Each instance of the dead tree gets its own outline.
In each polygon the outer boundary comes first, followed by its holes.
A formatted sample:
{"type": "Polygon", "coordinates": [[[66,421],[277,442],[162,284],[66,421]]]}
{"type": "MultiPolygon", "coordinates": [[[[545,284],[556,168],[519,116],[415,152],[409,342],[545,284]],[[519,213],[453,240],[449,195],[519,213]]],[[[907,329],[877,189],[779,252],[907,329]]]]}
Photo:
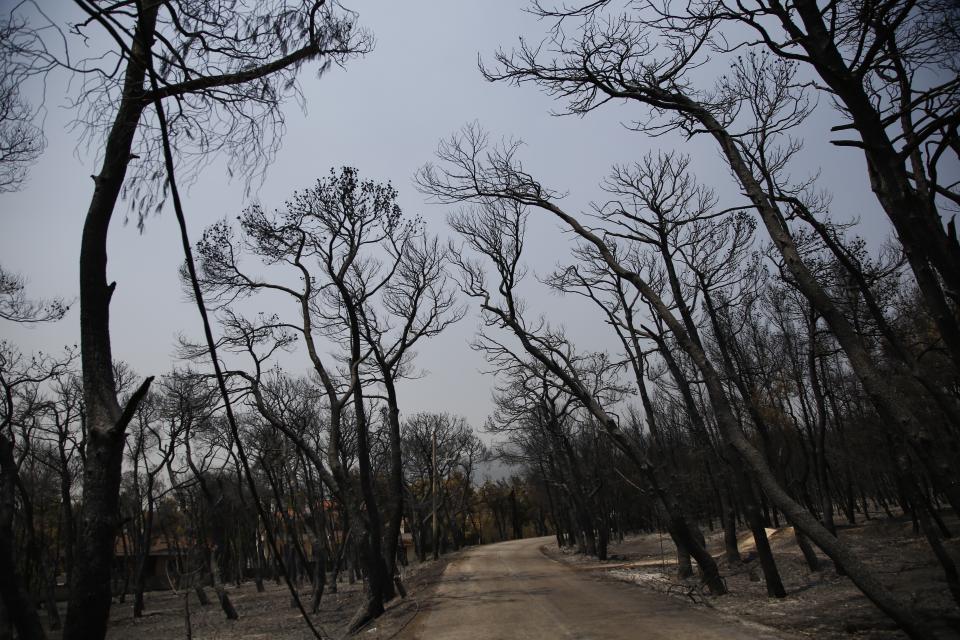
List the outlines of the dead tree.
{"type": "Polygon", "coordinates": [[[431,530],[430,545],[440,551],[440,539],[451,533],[456,546],[455,518],[468,509],[475,463],[486,458],[486,448],[463,417],[444,413],[418,412],[407,417],[401,425],[401,443],[403,455],[404,487],[408,498],[405,502],[410,512],[408,520],[420,560],[425,559],[428,538],[425,531],[431,530]],[[445,508],[449,516],[444,525],[439,513],[436,530],[427,526],[433,519],[434,497],[439,508],[445,508]]]}
{"type": "Polygon", "coordinates": [[[361,331],[370,350],[375,372],[374,376],[383,386],[386,396],[386,409],[390,451],[387,515],[384,555],[388,574],[397,580],[397,556],[403,510],[403,471],[399,398],[396,387],[397,381],[408,374],[413,347],[420,341],[437,335],[464,316],[466,308],[458,305],[445,273],[449,260],[446,250],[435,237],[423,235],[403,245],[393,276],[386,282],[379,300],[372,300],[358,307],[361,331]]]}
{"type": "MultiPolygon", "coordinates": [[[[0,96],[0,193],[18,190],[25,181],[29,167],[40,157],[45,145],[43,134],[33,121],[35,115],[30,106],[20,97],[19,84],[23,79],[15,60],[17,44],[27,27],[24,21],[13,16],[8,16],[0,20],[0,96]]],[[[23,319],[32,317],[24,314],[23,319]]],[[[0,271],[0,284],[3,277],[0,271]]]]}
{"type": "MultiPolygon", "coordinates": [[[[800,529],[844,569],[869,598],[914,637],[929,637],[929,631],[905,603],[880,582],[869,567],[845,544],[836,538],[811,514],[791,497],[778,482],[763,455],[745,437],[740,428],[720,373],[706,353],[689,334],[684,324],[643,275],[622,264],[604,237],[591,230],[557,204],[554,192],[544,187],[523,170],[516,157],[516,144],[497,149],[488,148],[485,136],[474,128],[467,128],[462,135],[444,143],[439,152],[444,167],[426,166],[418,177],[422,188],[444,202],[493,201],[501,208],[530,206],[550,214],[560,220],[585,241],[592,245],[612,271],[631,284],[654,309],[702,375],[719,429],[725,441],[745,463],[768,498],[800,529]]],[[[788,241],[781,225],[775,231],[775,244],[790,255],[788,262],[803,274],[811,288],[816,284],[805,270],[793,243],[788,241]]],[[[753,191],[760,203],[765,203],[763,192],[753,191]]],[[[687,105],[690,98],[668,94],[687,105]]],[[[710,114],[697,111],[707,120],[719,126],[717,122],[706,117],[710,114]]],[[[563,74],[559,87],[570,80],[563,74]]],[[[482,281],[480,272],[470,281],[482,281]]],[[[588,94],[588,101],[600,94],[588,94]]],[[[753,179],[744,175],[746,183],[753,179]]]]}
{"type": "Polygon", "coordinates": [[[181,442],[183,425],[178,411],[168,415],[165,399],[151,391],[138,406],[130,440],[128,444],[129,456],[132,463],[132,501],[133,513],[129,514],[136,559],[133,584],[134,594],[133,617],[142,617],[145,608],[144,593],[146,586],[146,563],[153,545],[158,502],[175,487],[163,489],[159,475],[168,469],[181,442]]]}
{"type": "Polygon", "coordinates": [[[70,307],[61,299],[45,300],[36,300],[28,297],[25,292],[26,288],[26,280],[18,274],[5,270],[0,264],[0,319],[18,323],[32,323],[57,321],[63,318],[70,307]]]}
{"type": "Polygon", "coordinates": [[[76,100],[83,112],[78,116],[94,139],[104,131],[102,165],[94,179],[94,191],[85,219],[80,252],[80,314],[83,385],[88,424],[87,463],[84,472],[84,498],[77,521],[78,547],[64,638],[103,638],[110,605],[110,571],[116,530],[117,498],[125,428],[153,378],[147,378],[125,406],[118,401],[109,330],[109,304],[116,285],[107,278],[107,234],[119,198],[125,190],[142,224],[148,212],[158,207],[167,193],[160,185],[164,160],[152,105],[166,99],[176,104],[170,130],[178,131],[180,153],[203,164],[220,152],[228,156],[232,171],[250,178],[262,172],[276,150],[282,128],[281,103],[297,90],[296,73],[307,62],[319,59],[323,68],[369,49],[368,36],[354,28],[353,16],[327,1],[272,1],[250,8],[228,3],[198,10],[186,3],[143,2],[131,5],[82,0],[76,3],[83,15],[69,29],[69,34],[83,40],[91,30],[102,29],[112,50],[84,66],[56,47],[69,39],[60,25],[49,25],[41,14],[15,44],[21,73],[47,73],[55,69],[94,74],[95,79],[76,100]],[[64,36],[63,40],[44,41],[46,32],[64,36]],[[153,88],[148,76],[152,68],[157,85],[153,88]]]}
{"type": "MultiPolygon", "coordinates": [[[[254,205],[240,218],[244,245],[268,265],[287,267],[300,283],[288,286],[277,268],[275,280],[249,275],[239,264],[242,249],[226,222],[208,229],[198,246],[204,290],[221,303],[230,345],[250,357],[254,370],[234,372],[249,384],[257,409],[307,456],[326,485],[348,510],[366,581],[366,601],[351,626],[357,628],[383,611],[383,603],[395,594],[383,547],[383,524],[374,485],[366,385],[367,338],[382,339],[393,303],[404,315],[402,321],[426,335],[445,323],[445,293],[436,289],[438,307],[411,307],[407,294],[389,288],[416,285],[417,280],[395,281],[396,274],[412,267],[410,254],[418,232],[416,225],[404,220],[392,185],[361,180],[356,170],[348,167],[316,182],[314,187],[295,194],[283,211],[271,215],[254,205]],[[301,339],[327,405],[326,460],[270,406],[262,387],[262,363],[293,338],[301,339]],[[282,315],[249,322],[226,309],[233,298],[264,293],[283,294],[292,304],[291,320],[282,315]],[[359,483],[358,487],[340,459],[345,440],[344,427],[352,426],[359,483]],[[369,305],[374,305],[383,291],[387,313],[376,321],[369,305]],[[353,424],[344,424],[348,410],[353,424]]],[[[392,380],[397,376],[408,348],[381,344],[379,349],[392,380]]],[[[408,333],[399,345],[409,342],[416,334],[408,333]]]]}
{"type": "MultiPolygon", "coordinates": [[[[704,580],[714,594],[726,593],[713,559],[691,532],[667,478],[655,476],[646,455],[625,435],[614,416],[608,412],[583,379],[584,372],[575,365],[578,358],[573,347],[561,333],[541,323],[529,325],[515,296],[515,288],[525,273],[521,258],[524,240],[525,220],[524,203],[507,198],[497,199],[493,190],[485,190],[477,200],[484,202],[483,208],[451,216],[450,223],[473,250],[493,265],[497,278],[493,286],[488,285],[482,263],[469,257],[458,258],[461,286],[465,294],[479,300],[488,326],[509,329],[520,343],[520,349],[550,371],[593,417],[616,445],[650,481],[670,518],[674,531],[694,556],[704,573],[704,580]],[[498,292],[502,299],[493,299],[492,291],[498,292]]],[[[472,188],[457,181],[455,172],[465,165],[446,174],[450,183],[428,171],[420,175],[420,183],[426,189],[440,197],[457,196],[472,188]]],[[[517,357],[494,337],[484,336],[490,347],[488,352],[513,359],[517,357]]],[[[505,181],[515,182],[522,172],[503,174],[505,181]]],[[[483,185],[484,179],[472,184],[483,185]]]]}
{"type": "Polygon", "coordinates": [[[31,444],[25,427],[38,419],[37,413],[43,404],[36,401],[40,386],[65,374],[73,358],[69,352],[64,359],[43,355],[27,358],[8,342],[0,340],[0,567],[7,578],[2,581],[0,592],[9,619],[21,637],[29,639],[46,638],[24,569],[32,563],[42,567],[38,560],[39,550],[33,537],[34,528],[31,498],[27,493],[20,471],[31,444]],[[14,519],[18,511],[25,520],[29,537],[27,558],[17,558],[14,519]]]}
{"type": "MultiPolygon", "coordinates": [[[[487,70],[488,79],[535,83],[567,100],[570,112],[587,113],[612,100],[622,99],[652,108],[660,115],[640,128],[652,134],[676,131],[710,136],[714,140],[794,280],[835,335],[886,424],[902,432],[901,437],[925,463],[936,485],[948,496],[956,511],[960,506],[960,478],[952,470],[944,454],[957,446],[953,437],[949,449],[933,445],[916,419],[899,403],[854,327],[844,318],[802,258],[788,220],[796,198],[786,197],[784,172],[799,143],[788,136],[812,111],[814,86],[799,79],[798,65],[817,57],[812,53],[793,56],[794,41],[773,48],[775,56],[751,50],[733,60],[713,91],[692,83],[688,74],[703,62],[708,48],[724,49],[739,36],[724,44],[723,20],[736,20],[736,13],[725,14],[721,7],[699,16],[653,10],[649,16],[603,14],[608,2],[594,3],[582,13],[583,27],[572,35],[560,29],[541,47],[523,46],[514,52],[497,54],[498,69],[487,70]],[[557,54],[549,60],[544,53],[549,49],[557,54]]],[[[800,47],[823,47],[827,56],[835,55],[848,30],[865,29],[861,43],[873,42],[863,73],[874,74],[886,65],[876,58],[889,43],[873,35],[890,35],[907,20],[907,32],[926,20],[911,3],[889,5],[893,13],[876,18],[887,27],[863,27],[853,5],[836,5],[834,31],[825,29],[812,5],[782,13],[773,6],[758,10],[758,33],[765,21],[800,15],[813,38],[800,47]]],[[[929,108],[931,154],[932,171],[957,134],[944,125],[955,111],[954,101],[944,98],[957,90],[955,77],[928,93],[920,91],[920,102],[929,108]]],[[[934,200],[900,210],[919,213],[914,229],[922,228],[931,245],[922,250],[908,241],[904,246],[920,255],[938,254],[940,268],[949,268],[949,256],[932,248],[946,237],[937,215],[927,215],[934,200]]],[[[939,40],[929,34],[941,32],[939,26],[916,41],[935,66],[944,64],[944,53],[955,34],[939,40]]],[[[902,206],[916,196],[916,190],[890,174],[902,206]]],[[[868,166],[884,167],[900,156],[868,156],[868,166]]],[[[934,291],[929,307],[932,317],[943,317],[938,293],[934,291]]],[[[945,345],[950,348],[951,321],[939,326],[945,345]]],[[[922,268],[913,273],[921,289],[930,278],[922,268]]],[[[897,115],[916,106],[910,101],[893,110],[897,115]]],[[[886,134],[882,125],[874,142],[881,146],[886,134]]],[[[949,200],[949,185],[935,191],[949,200]]],[[[910,475],[909,463],[902,454],[903,473],[910,475]]],[[[931,16],[943,16],[941,8],[931,7],[931,16]]],[[[789,37],[806,38],[801,29],[789,37]]],[[[775,41],[763,38],[762,45],[770,46],[775,41]]],[[[562,12],[544,12],[558,18],[562,12]]],[[[907,153],[914,148],[905,142],[907,153]]]]}
{"type": "MultiPolygon", "coordinates": [[[[30,444],[24,431],[19,446],[14,430],[36,420],[38,409],[47,410],[43,403],[36,402],[40,386],[46,383],[62,384],[75,357],[69,350],[62,359],[40,354],[27,360],[16,347],[5,340],[0,341],[0,454],[0,565],[6,578],[0,588],[0,597],[5,614],[2,624],[12,623],[20,636],[26,639],[41,639],[46,637],[28,590],[26,577],[17,562],[15,550],[14,521],[18,489],[21,495],[21,504],[30,504],[20,474],[21,464],[30,444]]],[[[60,320],[68,308],[60,301],[45,302],[31,300],[25,295],[23,279],[0,268],[0,320],[24,323],[45,322],[60,320]]],[[[65,446],[63,439],[58,439],[61,455],[65,446]]],[[[66,466],[61,469],[61,478],[70,471],[66,466]]],[[[68,537],[65,542],[69,548],[73,541],[68,537]]]]}
{"type": "Polygon", "coordinates": [[[839,123],[830,130],[839,137],[832,144],[861,150],[874,196],[894,227],[926,306],[956,366],[960,364],[960,324],[951,308],[960,290],[960,258],[953,221],[944,225],[943,206],[960,203],[956,183],[947,182],[946,163],[959,154],[957,121],[960,83],[957,78],[955,54],[958,41],[955,12],[947,4],[935,1],[912,2],[901,0],[877,5],[853,1],[838,2],[822,12],[813,0],[803,0],[788,6],[762,0],[748,8],[721,1],[705,3],[659,21],[666,33],[711,32],[711,42],[718,43],[735,29],[746,27],[746,32],[720,46],[723,51],[737,50],[742,42],[811,71],[822,83],[817,89],[832,96],[842,108],[834,112],[839,123]]]}
{"type": "MultiPolygon", "coordinates": [[[[491,353],[498,362],[498,374],[502,379],[495,393],[496,411],[488,422],[488,429],[508,437],[507,442],[501,446],[501,456],[513,463],[529,464],[534,460],[541,469],[541,474],[561,492],[560,501],[572,511],[575,524],[571,531],[577,543],[578,551],[602,559],[606,557],[602,511],[596,498],[599,491],[597,461],[591,461],[587,455],[589,448],[583,446],[583,436],[593,426],[588,416],[578,416],[583,410],[575,396],[566,391],[561,382],[541,365],[528,359],[509,360],[491,353]],[[548,477],[544,469],[551,470],[548,477]]],[[[616,368],[596,357],[592,363],[585,358],[580,365],[587,367],[593,363],[597,381],[611,387],[595,391],[612,398],[621,393],[614,374],[616,368]]]]}

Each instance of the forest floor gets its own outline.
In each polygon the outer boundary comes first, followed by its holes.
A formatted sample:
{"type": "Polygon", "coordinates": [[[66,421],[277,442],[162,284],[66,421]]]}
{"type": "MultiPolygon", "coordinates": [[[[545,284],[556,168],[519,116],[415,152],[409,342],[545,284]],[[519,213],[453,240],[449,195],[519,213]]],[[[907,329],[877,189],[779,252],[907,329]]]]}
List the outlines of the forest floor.
{"type": "MultiPolygon", "coordinates": [[[[686,600],[693,606],[709,607],[723,615],[777,629],[792,634],[825,640],[897,640],[907,637],[845,577],[837,575],[831,562],[820,552],[821,571],[810,572],[794,539],[793,528],[787,527],[767,531],[787,595],[784,599],[768,598],[751,534],[742,531],[738,537],[741,556],[748,562],[732,567],[722,562],[722,531],[707,535],[708,547],[718,561],[730,593],[719,598],[702,594],[695,579],[682,585],[676,578],[675,548],[668,535],[651,534],[628,536],[621,542],[611,543],[608,560],[604,562],[574,554],[573,549],[544,548],[549,555],[574,565],[579,569],[595,571],[611,578],[632,583],[686,600]]],[[[923,536],[914,534],[909,518],[875,519],[852,526],[840,526],[838,535],[859,550],[863,558],[897,594],[907,596],[918,611],[933,625],[949,636],[955,634],[960,639],[960,610],[951,598],[942,572],[923,536]]],[[[960,564],[960,539],[956,536],[944,542],[953,557],[960,564]]],[[[960,532],[960,522],[943,514],[949,529],[955,533],[960,532]]]]}
{"type": "MultiPolygon", "coordinates": [[[[194,593],[190,594],[191,637],[195,640],[258,639],[308,640],[315,637],[306,625],[299,612],[292,604],[292,599],[285,583],[265,582],[265,592],[258,593],[253,582],[246,582],[238,586],[227,586],[227,592],[239,615],[239,620],[227,621],[217,602],[215,593],[208,587],[207,592],[212,604],[201,607],[194,593]]],[[[132,599],[128,597],[125,603],[114,602],[111,611],[107,639],[166,640],[186,637],[183,597],[168,591],[154,591],[145,594],[146,613],[140,618],[132,617],[132,599]]],[[[396,598],[388,604],[386,613],[363,629],[356,636],[371,640],[387,640],[398,635],[417,613],[418,597],[438,580],[448,561],[448,556],[436,561],[428,561],[422,564],[414,562],[403,570],[404,585],[408,592],[408,599],[396,598]]],[[[335,595],[326,590],[322,599],[319,613],[310,618],[321,631],[323,638],[342,638],[348,624],[361,602],[361,583],[350,584],[341,582],[335,595]]],[[[309,609],[312,591],[308,582],[301,590],[300,598],[309,609]]],[[[60,632],[48,632],[50,640],[59,640],[60,632]]]]}
{"type": "MultiPolygon", "coordinates": [[[[838,576],[829,560],[820,554],[822,570],[810,572],[794,539],[792,527],[766,530],[788,595],[783,599],[768,598],[750,533],[741,531],[739,538],[744,564],[729,566],[722,561],[722,531],[707,534],[708,546],[718,560],[730,594],[718,598],[703,594],[695,579],[682,583],[676,579],[675,549],[668,535],[650,534],[627,536],[622,542],[611,542],[608,561],[602,562],[551,546],[542,547],[547,555],[595,575],[632,584],[673,597],[694,607],[711,609],[723,616],[782,631],[787,636],[834,640],[898,640],[905,637],[846,577],[838,576]]],[[[909,597],[915,608],[933,625],[960,638],[960,611],[950,596],[942,573],[923,537],[914,533],[909,518],[876,518],[840,528],[839,536],[854,546],[894,592],[909,597]]],[[[257,593],[252,582],[226,588],[241,618],[235,621],[225,620],[211,588],[207,590],[213,604],[202,608],[192,593],[190,597],[191,627],[193,639],[309,639],[314,637],[294,607],[285,585],[268,582],[264,593],[257,593]]],[[[182,596],[160,591],[146,593],[146,614],[133,619],[131,599],[112,606],[108,640],[186,638],[182,596]]],[[[421,601],[433,591],[449,562],[458,556],[453,554],[435,562],[413,563],[404,569],[404,583],[410,597],[389,602],[386,613],[356,635],[371,640],[389,640],[399,635],[418,614],[421,601]]],[[[311,617],[326,638],[340,638],[361,601],[361,584],[341,583],[337,594],[325,593],[319,614],[311,617]]],[[[954,559],[960,563],[960,538],[944,541],[954,559]]],[[[960,520],[944,515],[948,528],[960,532],[960,520]]],[[[300,596],[309,607],[311,588],[307,583],[300,596]]],[[[50,640],[59,640],[59,632],[50,632],[50,640]]]]}

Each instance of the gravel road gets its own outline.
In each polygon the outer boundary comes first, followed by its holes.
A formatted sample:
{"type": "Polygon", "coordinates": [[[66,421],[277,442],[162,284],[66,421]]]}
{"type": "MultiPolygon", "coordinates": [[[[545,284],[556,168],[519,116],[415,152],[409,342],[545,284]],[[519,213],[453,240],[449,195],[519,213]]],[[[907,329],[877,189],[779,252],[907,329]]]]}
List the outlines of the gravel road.
{"type": "Polygon", "coordinates": [[[552,542],[553,538],[536,538],[476,547],[468,550],[449,564],[433,593],[420,603],[420,612],[399,637],[408,640],[524,639],[631,640],[770,640],[785,638],[764,627],[750,626],[722,618],[710,610],[693,607],[678,599],[600,577],[589,571],[579,570],[546,557],[539,549],[552,542]]]}

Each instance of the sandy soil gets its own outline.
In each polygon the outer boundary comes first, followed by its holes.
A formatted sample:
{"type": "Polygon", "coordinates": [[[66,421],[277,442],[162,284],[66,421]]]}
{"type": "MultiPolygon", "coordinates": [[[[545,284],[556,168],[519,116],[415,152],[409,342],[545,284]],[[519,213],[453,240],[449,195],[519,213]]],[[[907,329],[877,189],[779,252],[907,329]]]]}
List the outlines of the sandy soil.
{"type": "Polygon", "coordinates": [[[600,577],[593,571],[581,571],[545,556],[540,549],[550,542],[550,538],[534,538],[468,548],[448,565],[437,587],[422,603],[420,613],[398,638],[405,640],[793,640],[797,637],[770,628],[725,618],[706,608],[694,609],[677,599],[600,577]]]}
{"type": "MultiPolygon", "coordinates": [[[[795,542],[792,528],[767,529],[787,595],[785,599],[768,598],[751,536],[746,532],[739,535],[741,555],[749,561],[739,566],[720,565],[730,592],[728,596],[712,597],[701,592],[695,579],[682,585],[676,578],[675,548],[668,536],[655,534],[626,537],[624,541],[611,545],[609,561],[602,563],[575,555],[568,548],[558,553],[555,545],[547,552],[586,570],[595,570],[609,577],[673,595],[695,607],[712,608],[724,615],[812,638],[827,640],[851,639],[892,640],[906,637],[846,578],[837,575],[831,562],[820,553],[822,568],[818,573],[809,571],[795,542]]],[[[864,557],[896,593],[907,596],[920,612],[945,634],[960,637],[960,611],[950,596],[942,573],[923,537],[914,534],[909,519],[874,520],[855,526],[841,528],[839,535],[860,549],[864,557]]],[[[722,549],[722,534],[718,531],[708,535],[708,546],[719,562],[722,549]]],[[[960,541],[956,536],[945,544],[956,561],[960,564],[960,541]]],[[[960,523],[955,518],[946,520],[950,529],[960,536],[960,523]]]]}

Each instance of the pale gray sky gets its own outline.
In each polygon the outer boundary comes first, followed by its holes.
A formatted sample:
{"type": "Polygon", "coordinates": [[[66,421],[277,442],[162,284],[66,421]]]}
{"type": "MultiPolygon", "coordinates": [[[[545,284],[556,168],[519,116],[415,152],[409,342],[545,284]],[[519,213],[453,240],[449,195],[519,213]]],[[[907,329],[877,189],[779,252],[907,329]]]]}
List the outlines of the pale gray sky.
{"type": "MultiPolygon", "coordinates": [[[[739,197],[712,144],[706,139],[685,143],[674,138],[650,139],[624,129],[619,122],[636,113],[636,107],[609,107],[582,119],[548,115],[561,106],[531,86],[518,88],[484,82],[477,69],[478,54],[487,57],[499,46],[511,47],[520,35],[537,40],[546,26],[521,10],[524,3],[514,0],[381,2],[362,0],[348,3],[377,40],[374,52],[318,79],[310,68],[302,73],[308,113],[289,104],[285,144],[256,197],[268,208],[278,207],[293,190],[307,187],[332,166],[353,165],[366,177],[392,181],[400,192],[400,203],[409,215],[421,214],[432,231],[446,236],[445,207],[428,204],[412,185],[412,173],[431,158],[438,141],[474,119],[496,136],[517,136],[528,144],[522,155],[528,169],[547,184],[570,193],[569,207],[576,210],[601,195],[596,185],[613,163],[629,162],[658,147],[677,146],[694,157],[700,179],[717,189],[729,205],[739,197]]],[[[31,295],[76,297],[80,229],[93,186],[90,177],[97,169],[93,153],[77,146],[78,134],[65,128],[72,114],[65,107],[66,78],[53,78],[47,89],[46,135],[50,144],[21,192],[0,194],[0,263],[29,277],[31,295]]],[[[166,211],[149,219],[142,235],[133,224],[122,226],[120,214],[110,234],[110,277],[118,283],[112,306],[112,331],[115,357],[127,361],[141,374],[162,374],[170,370],[177,332],[200,335],[196,310],[185,302],[176,273],[182,258],[173,214],[166,211]]],[[[491,377],[483,375],[485,361],[467,347],[478,325],[475,308],[465,320],[420,348],[417,363],[428,375],[403,385],[402,411],[443,410],[462,414],[479,428],[490,410],[491,377]]],[[[836,118],[826,109],[810,126],[802,171],[824,168],[821,186],[833,192],[837,216],[862,214],[862,232],[876,242],[888,229],[868,192],[862,155],[853,149],[827,148],[826,137],[836,118]]],[[[246,204],[242,184],[231,183],[216,165],[205,169],[186,195],[185,206],[194,240],[205,226],[225,216],[235,217],[246,204]]],[[[530,286],[529,307],[566,326],[584,348],[615,348],[615,344],[582,301],[558,298],[537,286],[530,286]]],[[[53,350],[79,341],[78,316],[74,309],[61,323],[30,328],[2,326],[0,332],[25,350],[53,350]]],[[[529,253],[534,273],[544,273],[567,257],[570,241],[552,221],[533,217],[529,253]]],[[[303,354],[288,363],[292,373],[305,371],[303,354]]]]}

